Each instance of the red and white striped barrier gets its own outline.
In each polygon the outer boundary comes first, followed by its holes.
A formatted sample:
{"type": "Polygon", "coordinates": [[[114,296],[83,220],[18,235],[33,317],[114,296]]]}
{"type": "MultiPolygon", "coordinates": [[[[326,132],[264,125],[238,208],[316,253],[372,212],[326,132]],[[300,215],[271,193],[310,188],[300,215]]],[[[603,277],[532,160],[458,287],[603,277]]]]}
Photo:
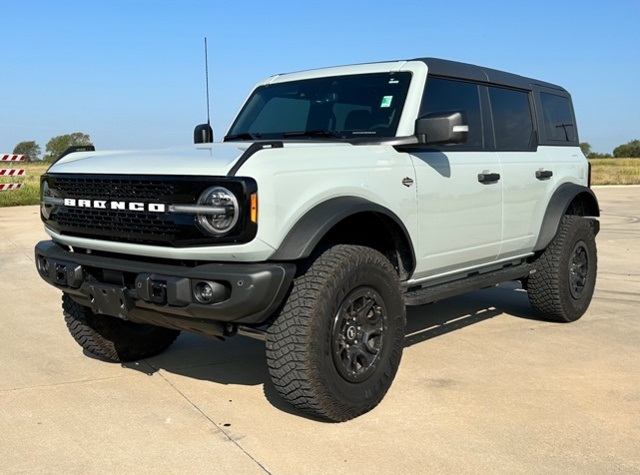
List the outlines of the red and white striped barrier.
{"type": "Polygon", "coordinates": [[[22,169],[13,169],[13,162],[21,162],[25,160],[25,155],[9,154],[0,155],[0,162],[10,162],[10,169],[0,169],[0,177],[6,176],[7,177],[11,177],[11,183],[7,184],[0,184],[0,191],[8,191],[20,189],[23,185],[22,183],[13,183],[13,177],[18,176],[25,176],[26,171],[22,169]]]}
{"type": "Polygon", "coordinates": [[[3,154],[5,155],[0,155],[0,161],[6,161],[11,162],[22,161],[26,160],[24,155],[10,154],[3,154]]]}
{"type": "Polygon", "coordinates": [[[26,171],[23,169],[0,169],[0,176],[21,176],[25,175],[26,171]]]}
{"type": "Polygon", "coordinates": [[[21,188],[23,184],[22,183],[19,183],[15,184],[0,184],[0,191],[7,191],[16,190],[21,188]]]}

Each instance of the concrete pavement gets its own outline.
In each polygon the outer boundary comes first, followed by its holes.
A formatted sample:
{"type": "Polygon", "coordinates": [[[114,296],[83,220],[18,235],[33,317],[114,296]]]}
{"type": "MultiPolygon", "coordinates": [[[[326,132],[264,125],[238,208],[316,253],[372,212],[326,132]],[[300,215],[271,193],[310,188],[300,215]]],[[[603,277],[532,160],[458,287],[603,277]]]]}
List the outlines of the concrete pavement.
{"type": "Polygon", "coordinates": [[[33,245],[45,237],[36,207],[0,208],[0,473],[239,473],[243,474],[356,473],[640,473],[640,222],[640,187],[596,187],[602,210],[602,231],[597,238],[600,263],[596,295],[587,314],[576,323],[564,325],[534,320],[525,292],[510,283],[409,311],[406,349],[396,380],[380,406],[356,420],[340,424],[315,422],[280,401],[269,381],[262,343],[237,336],[223,343],[184,333],[164,355],[124,366],[107,363],[85,355],[66,330],[60,306],[60,293],[38,278],[33,261],[33,245]]]}

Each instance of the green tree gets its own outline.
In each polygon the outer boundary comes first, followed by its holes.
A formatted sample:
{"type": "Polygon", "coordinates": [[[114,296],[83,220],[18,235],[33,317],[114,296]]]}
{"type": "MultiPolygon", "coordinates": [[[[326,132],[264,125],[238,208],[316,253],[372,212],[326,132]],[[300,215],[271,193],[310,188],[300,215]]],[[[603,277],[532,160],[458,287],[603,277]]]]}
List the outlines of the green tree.
{"type": "Polygon", "coordinates": [[[592,152],[588,154],[587,158],[591,159],[595,159],[612,158],[612,155],[608,153],[602,153],[592,152]]]}
{"type": "Polygon", "coordinates": [[[75,133],[57,136],[50,139],[46,146],[45,150],[47,152],[43,158],[46,161],[52,161],[56,159],[68,148],[72,146],[89,145],[91,144],[90,136],[81,132],[75,132],[75,133]]]}
{"type": "Polygon", "coordinates": [[[39,160],[41,152],[41,147],[34,141],[23,141],[16,145],[12,153],[26,156],[25,157],[26,161],[31,162],[39,160]]]}
{"type": "Polygon", "coordinates": [[[613,150],[613,154],[615,158],[640,158],[640,140],[636,139],[631,141],[626,144],[618,146],[613,150]]]}
{"type": "Polygon", "coordinates": [[[581,142],[579,145],[582,151],[582,152],[585,156],[589,156],[592,150],[591,145],[587,142],[581,142]]]}

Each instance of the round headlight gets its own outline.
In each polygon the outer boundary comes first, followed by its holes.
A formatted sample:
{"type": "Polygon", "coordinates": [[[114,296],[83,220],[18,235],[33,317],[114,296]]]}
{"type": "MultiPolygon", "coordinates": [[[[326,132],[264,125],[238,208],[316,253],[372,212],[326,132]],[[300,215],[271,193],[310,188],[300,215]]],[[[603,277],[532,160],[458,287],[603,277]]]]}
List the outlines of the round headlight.
{"type": "Polygon", "coordinates": [[[240,209],[237,199],[233,193],[224,187],[210,187],[201,194],[196,205],[203,207],[211,207],[211,212],[198,213],[197,218],[199,225],[207,232],[212,235],[219,236],[227,233],[233,229],[239,219],[240,209]]]}
{"type": "Polygon", "coordinates": [[[41,188],[41,212],[42,216],[45,220],[49,220],[52,210],[53,206],[46,202],[46,198],[54,196],[53,195],[48,185],[47,181],[43,181],[41,188]]]}

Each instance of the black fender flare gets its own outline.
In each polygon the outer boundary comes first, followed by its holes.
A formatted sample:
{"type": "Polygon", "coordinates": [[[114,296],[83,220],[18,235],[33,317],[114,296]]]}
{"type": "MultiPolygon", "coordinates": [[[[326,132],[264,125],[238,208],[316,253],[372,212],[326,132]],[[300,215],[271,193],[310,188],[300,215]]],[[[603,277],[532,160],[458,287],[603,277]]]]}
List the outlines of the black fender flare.
{"type": "Polygon", "coordinates": [[[415,266],[415,252],[409,233],[401,219],[392,211],[380,205],[360,197],[352,196],[344,196],[330,199],[312,208],[304,215],[298,221],[288,233],[276,251],[269,260],[296,260],[309,257],[320,241],[332,228],[345,219],[358,213],[371,212],[383,216],[392,220],[402,232],[411,252],[412,261],[415,266]]]}
{"type": "Polygon", "coordinates": [[[596,196],[590,188],[572,183],[565,183],[555,191],[550,200],[546,210],[536,244],[533,250],[538,251],[544,250],[555,236],[559,227],[562,218],[566,213],[571,203],[579,196],[584,200],[586,216],[599,217],[600,213],[598,202],[596,196]]]}

